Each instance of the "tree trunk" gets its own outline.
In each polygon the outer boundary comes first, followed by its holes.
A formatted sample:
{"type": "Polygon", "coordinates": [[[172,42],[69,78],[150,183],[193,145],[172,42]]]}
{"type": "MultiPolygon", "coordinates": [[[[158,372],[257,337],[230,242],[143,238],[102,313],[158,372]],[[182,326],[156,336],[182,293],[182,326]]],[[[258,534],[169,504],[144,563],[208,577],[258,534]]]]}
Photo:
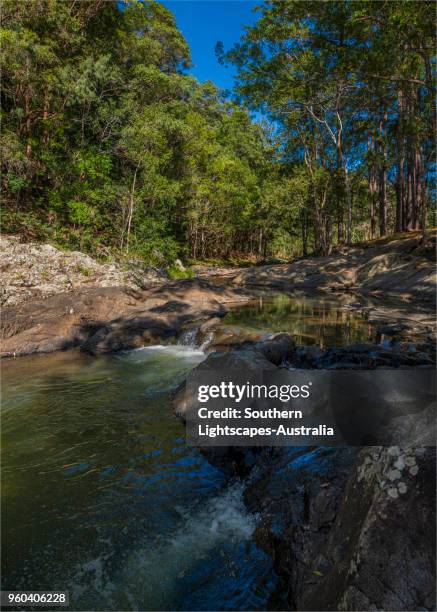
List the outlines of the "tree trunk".
{"type": "Polygon", "coordinates": [[[315,211],[314,222],[314,251],[316,255],[321,254],[323,249],[323,229],[322,220],[319,209],[317,207],[315,211]]]}
{"type": "Polygon", "coordinates": [[[404,160],[403,153],[399,157],[397,166],[396,185],[396,218],[395,227],[397,232],[403,231],[404,227],[405,194],[404,160]]]}
{"type": "Polygon", "coordinates": [[[410,153],[407,166],[407,184],[406,195],[405,218],[405,225],[404,229],[407,231],[411,231],[413,228],[413,217],[412,212],[414,195],[413,197],[413,177],[412,166],[411,151],[410,153]]]}
{"type": "Polygon", "coordinates": [[[331,252],[332,248],[332,222],[331,218],[328,214],[326,217],[325,225],[324,238],[324,255],[329,256],[331,252]]]}
{"type": "MultiPolygon", "coordinates": [[[[375,164],[374,159],[371,159],[369,164],[368,175],[369,184],[370,202],[370,238],[373,239],[376,237],[376,226],[377,224],[376,219],[377,203],[376,205],[377,193],[377,182],[375,164]]],[[[369,139],[368,147],[370,151],[374,152],[374,141],[372,135],[369,139]]]]}
{"type": "Polygon", "coordinates": [[[308,239],[307,222],[307,216],[304,210],[301,210],[301,224],[302,246],[302,253],[305,258],[307,255],[307,243],[308,239]]]}
{"type": "Polygon", "coordinates": [[[370,236],[373,240],[376,236],[376,227],[377,223],[376,218],[376,211],[377,209],[376,204],[376,200],[377,184],[376,177],[373,169],[373,175],[371,179],[371,184],[370,191],[371,195],[370,208],[370,236]]]}
{"type": "Polygon", "coordinates": [[[138,163],[134,173],[131,189],[130,196],[129,208],[127,225],[126,244],[126,251],[130,250],[129,249],[129,245],[131,226],[134,208],[134,201],[135,189],[137,177],[138,170],[141,163],[138,163]]]}
{"type": "Polygon", "coordinates": [[[379,228],[380,236],[385,236],[387,232],[387,216],[386,193],[387,171],[387,149],[385,140],[386,132],[387,112],[385,112],[383,120],[380,121],[380,129],[381,145],[383,161],[379,171],[379,228]]]}
{"type": "Polygon", "coordinates": [[[313,181],[311,181],[311,194],[309,202],[310,207],[314,212],[314,218],[313,222],[314,230],[314,252],[317,254],[321,254],[323,251],[323,215],[322,210],[325,200],[325,195],[322,201],[318,203],[316,189],[313,181]]]}
{"type": "Polygon", "coordinates": [[[263,237],[263,232],[262,228],[260,228],[259,233],[258,251],[258,255],[260,259],[262,255],[263,237]]]}
{"type": "Polygon", "coordinates": [[[352,242],[352,235],[353,213],[353,209],[352,194],[347,166],[345,164],[344,171],[345,181],[345,185],[347,204],[347,213],[346,236],[346,242],[349,246],[352,242]]]}
{"type": "Polygon", "coordinates": [[[420,226],[422,202],[422,154],[419,146],[416,146],[414,152],[413,178],[414,194],[412,216],[412,221],[413,229],[417,230],[420,226]]]}
{"type": "Polygon", "coordinates": [[[205,258],[206,247],[205,242],[205,235],[204,230],[202,227],[201,234],[201,250],[202,258],[205,258]]]}
{"type": "Polygon", "coordinates": [[[396,195],[397,199],[396,210],[396,219],[395,226],[398,233],[405,229],[406,210],[405,191],[405,149],[404,126],[404,95],[402,89],[398,93],[398,112],[397,135],[398,157],[397,163],[396,186],[396,195]]]}
{"type": "Polygon", "coordinates": [[[379,230],[380,236],[385,236],[387,232],[387,228],[386,225],[387,221],[386,198],[386,170],[385,165],[380,169],[379,178],[379,230]]]}
{"type": "Polygon", "coordinates": [[[194,237],[192,253],[193,253],[193,259],[196,259],[197,255],[198,236],[198,231],[197,224],[194,231],[194,237]]]}
{"type": "Polygon", "coordinates": [[[344,240],[344,226],[343,215],[343,211],[340,211],[338,219],[337,236],[338,244],[343,244],[344,240]]]}
{"type": "Polygon", "coordinates": [[[420,225],[420,229],[425,232],[427,224],[427,204],[426,193],[427,183],[426,185],[427,178],[425,173],[423,173],[421,189],[421,206],[420,225]]]}

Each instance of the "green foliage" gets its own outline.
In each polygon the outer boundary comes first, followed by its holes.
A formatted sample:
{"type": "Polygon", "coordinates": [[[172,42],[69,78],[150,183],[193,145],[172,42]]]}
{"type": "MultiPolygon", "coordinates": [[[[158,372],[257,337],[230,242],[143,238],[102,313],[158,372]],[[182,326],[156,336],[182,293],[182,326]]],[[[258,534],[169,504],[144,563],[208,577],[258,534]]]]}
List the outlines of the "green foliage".
{"type": "Polygon", "coordinates": [[[94,213],[93,209],[89,207],[86,203],[79,201],[74,200],[67,202],[67,206],[69,210],[69,219],[73,224],[76,223],[79,225],[91,225],[93,221],[94,213]]]}
{"type": "Polygon", "coordinates": [[[189,49],[170,12],[156,1],[133,1],[121,7],[114,1],[107,2],[60,0],[49,2],[34,0],[18,5],[12,0],[4,0],[4,26],[2,30],[3,66],[3,114],[2,159],[6,214],[3,218],[4,228],[43,240],[49,237],[64,246],[99,252],[101,246],[163,266],[179,257],[221,256],[246,247],[249,234],[258,231],[257,210],[261,202],[265,181],[276,155],[266,131],[252,122],[246,109],[226,100],[211,82],[200,84],[183,70],[190,65],[189,49]]]}
{"type": "Polygon", "coordinates": [[[180,249],[179,245],[168,229],[167,225],[162,218],[155,218],[148,216],[144,216],[138,223],[135,231],[132,236],[131,252],[154,265],[161,266],[173,261],[178,257],[180,249]]]}
{"type": "Polygon", "coordinates": [[[192,269],[186,269],[184,270],[177,266],[173,266],[168,267],[167,271],[169,278],[174,280],[181,279],[194,278],[195,274],[192,269]]]}
{"type": "Polygon", "coordinates": [[[247,30],[241,41],[225,55],[223,45],[216,46],[220,60],[234,63],[238,69],[238,92],[247,103],[270,113],[280,127],[284,150],[293,167],[291,177],[300,215],[303,246],[312,236],[316,252],[329,252],[333,239],[333,225],[338,227],[338,241],[353,241],[362,216],[361,203],[367,200],[366,232],[373,237],[378,222],[380,235],[396,228],[413,229],[424,228],[427,208],[432,204],[432,191],[428,188],[433,171],[435,118],[434,111],[435,82],[433,76],[435,40],[435,4],[427,0],[390,2],[363,0],[318,2],[309,0],[270,0],[259,6],[259,20],[247,30]],[[366,194],[359,186],[359,179],[366,173],[368,180],[366,194]],[[298,178],[295,166],[300,166],[298,178]]]}
{"type": "Polygon", "coordinates": [[[189,49],[170,11],[154,0],[134,0],[129,3],[63,0],[2,1],[2,138],[3,229],[32,239],[51,240],[64,247],[84,249],[97,254],[111,252],[165,266],[179,257],[192,260],[237,261],[295,257],[310,250],[327,253],[335,240],[333,227],[346,228],[350,241],[369,236],[369,209],[376,204],[369,187],[372,171],[385,186],[380,211],[387,205],[387,224],[395,227],[394,200],[405,176],[403,198],[417,217],[431,218],[428,175],[433,151],[430,133],[433,86],[429,48],[433,46],[432,2],[326,2],[274,0],[261,5],[259,21],[247,30],[242,42],[226,56],[239,69],[239,93],[245,104],[225,98],[212,82],[199,83],[185,71],[190,64],[189,49]],[[245,103],[269,114],[274,121],[253,122],[245,103]]]}

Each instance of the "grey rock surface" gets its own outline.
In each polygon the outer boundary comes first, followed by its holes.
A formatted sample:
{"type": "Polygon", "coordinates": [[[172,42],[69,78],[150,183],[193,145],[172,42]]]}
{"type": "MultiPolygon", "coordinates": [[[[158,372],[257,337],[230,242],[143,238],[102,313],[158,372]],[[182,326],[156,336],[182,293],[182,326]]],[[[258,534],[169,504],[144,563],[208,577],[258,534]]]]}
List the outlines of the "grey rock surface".
{"type": "Polygon", "coordinates": [[[0,236],[0,263],[1,277],[0,296],[2,305],[11,306],[32,300],[37,300],[63,292],[90,287],[106,287],[123,286],[135,289],[145,289],[167,280],[165,271],[145,266],[140,262],[128,261],[122,265],[115,263],[101,263],[89,256],[78,251],[63,251],[49,244],[23,243],[15,236],[0,236]]]}

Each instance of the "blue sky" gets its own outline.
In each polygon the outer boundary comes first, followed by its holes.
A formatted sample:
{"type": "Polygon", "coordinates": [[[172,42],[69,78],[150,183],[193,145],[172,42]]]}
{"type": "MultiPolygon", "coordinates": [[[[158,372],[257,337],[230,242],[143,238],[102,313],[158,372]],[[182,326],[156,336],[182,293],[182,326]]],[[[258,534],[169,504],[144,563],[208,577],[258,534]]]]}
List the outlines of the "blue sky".
{"type": "Polygon", "coordinates": [[[225,89],[231,89],[233,85],[235,72],[233,68],[222,66],[218,63],[214,50],[217,41],[222,41],[226,50],[239,40],[241,35],[244,31],[244,25],[252,25],[256,20],[258,15],[251,10],[257,5],[261,4],[261,0],[257,2],[249,0],[164,0],[163,4],[172,11],[175,16],[177,25],[185,37],[190,47],[192,59],[194,66],[191,71],[200,81],[211,80],[219,87],[225,89]]]}

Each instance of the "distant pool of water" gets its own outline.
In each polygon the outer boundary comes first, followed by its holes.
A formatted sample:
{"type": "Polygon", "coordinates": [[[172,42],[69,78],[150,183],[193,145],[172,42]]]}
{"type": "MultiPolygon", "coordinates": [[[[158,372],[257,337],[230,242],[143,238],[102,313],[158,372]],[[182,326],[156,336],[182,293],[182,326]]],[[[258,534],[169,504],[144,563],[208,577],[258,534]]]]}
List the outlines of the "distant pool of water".
{"type": "Polygon", "coordinates": [[[345,300],[331,298],[323,296],[292,296],[285,294],[266,294],[257,298],[248,304],[234,308],[227,314],[223,321],[223,325],[236,326],[245,332],[287,332],[293,335],[296,345],[316,345],[324,348],[339,347],[360,342],[376,342],[377,334],[374,326],[368,323],[360,311],[348,307],[345,300]]]}

